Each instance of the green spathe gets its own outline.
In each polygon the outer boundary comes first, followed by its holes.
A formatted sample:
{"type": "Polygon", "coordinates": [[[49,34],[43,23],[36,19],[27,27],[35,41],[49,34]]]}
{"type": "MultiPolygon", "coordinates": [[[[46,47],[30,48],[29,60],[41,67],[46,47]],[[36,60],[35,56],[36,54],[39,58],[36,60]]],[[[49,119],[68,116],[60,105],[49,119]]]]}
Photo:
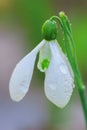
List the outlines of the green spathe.
{"type": "Polygon", "coordinates": [[[56,22],[51,20],[47,20],[43,25],[42,28],[42,32],[43,38],[49,41],[52,40],[56,39],[57,35],[57,29],[58,31],[57,27],[56,22]]]}

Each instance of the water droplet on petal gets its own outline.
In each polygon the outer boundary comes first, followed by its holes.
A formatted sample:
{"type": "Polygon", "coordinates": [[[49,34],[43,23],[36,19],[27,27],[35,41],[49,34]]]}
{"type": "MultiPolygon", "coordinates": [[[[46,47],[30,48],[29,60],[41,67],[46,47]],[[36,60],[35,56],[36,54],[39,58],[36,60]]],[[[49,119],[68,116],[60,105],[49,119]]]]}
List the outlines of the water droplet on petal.
{"type": "Polygon", "coordinates": [[[60,67],[60,69],[63,74],[67,74],[67,68],[65,64],[61,64],[60,67]]]}
{"type": "Polygon", "coordinates": [[[25,91],[29,88],[26,87],[28,83],[27,78],[27,76],[25,76],[25,78],[21,81],[20,86],[20,88],[22,92],[27,92],[25,91]]]}
{"type": "Polygon", "coordinates": [[[49,87],[50,89],[55,90],[56,90],[56,87],[50,84],[49,87]]]}
{"type": "Polygon", "coordinates": [[[75,88],[75,84],[73,84],[72,88],[75,88]]]}

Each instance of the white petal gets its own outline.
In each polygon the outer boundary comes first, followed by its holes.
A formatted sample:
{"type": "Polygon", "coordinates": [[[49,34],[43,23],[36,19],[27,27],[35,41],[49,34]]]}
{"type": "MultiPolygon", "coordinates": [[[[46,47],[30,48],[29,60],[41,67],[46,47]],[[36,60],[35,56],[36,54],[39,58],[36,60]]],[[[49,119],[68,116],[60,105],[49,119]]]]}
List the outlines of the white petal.
{"type": "Polygon", "coordinates": [[[73,73],[71,72],[71,68],[69,63],[67,59],[66,61],[66,58],[60,48],[57,42],[58,41],[52,41],[51,43],[50,41],[50,46],[52,54],[52,58],[48,69],[46,72],[45,83],[45,93],[48,99],[56,105],[61,108],[65,107],[65,106],[69,101],[73,91],[74,81],[73,73]]]}
{"type": "Polygon", "coordinates": [[[36,57],[37,54],[41,47],[45,44],[45,40],[43,40],[38,46],[27,55],[17,64],[12,74],[10,81],[9,87],[10,95],[12,99],[12,100],[16,101],[20,101],[25,95],[27,92],[29,88],[30,82],[32,77],[34,66],[35,61],[36,57]]]}
{"type": "Polygon", "coordinates": [[[42,72],[45,72],[47,69],[48,64],[47,66],[48,63],[49,65],[51,58],[51,52],[50,47],[48,42],[46,40],[46,44],[40,49],[39,56],[39,60],[37,65],[38,69],[42,72]],[[44,61],[46,65],[43,67],[42,65],[44,61]]]}

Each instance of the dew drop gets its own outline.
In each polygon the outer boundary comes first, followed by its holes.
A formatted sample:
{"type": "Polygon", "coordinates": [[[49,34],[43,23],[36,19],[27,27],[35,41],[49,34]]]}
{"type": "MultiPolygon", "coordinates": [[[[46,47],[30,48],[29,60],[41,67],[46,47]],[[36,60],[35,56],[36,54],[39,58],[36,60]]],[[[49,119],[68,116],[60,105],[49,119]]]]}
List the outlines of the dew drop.
{"type": "Polygon", "coordinates": [[[65,80],[65,85],[69,84],[68,83],[68,80],[65,80]]]}
{"type": "Polygon", "coordinates": [[[57,95],[53,94],[53,98],[56,98],[56,96],[57,95]]]}
{"type": "Polygon", "coordinates": [[[66,86],[65,91],[66,96],[70,96],[72,91],[71,88],[67,88],[66,86]]]}
{"type": "Polygon", "coordinates": [[[74,82],[72,88],[75,88],[75,85],[74,82]]]}
{"type": "Polygon", "coordinates": [[[50,84],[49,87],[50,89],[55,90],[56,90],[56,87],[50,84]]]}
{"type": "Polygon", "coordinates": [[[21,82],[20,84],[21,88],[20,89],[24,92],[26,92],[27,88],[26,85],[27,87],[27,77],[25,75],[25,77],[21,82]]]}
{"type": "Polygon", "coordinates": [[[67,74],[67,68],[65,64],[61,64],[60,67],[60,69],[63,74],[67,74]]]}

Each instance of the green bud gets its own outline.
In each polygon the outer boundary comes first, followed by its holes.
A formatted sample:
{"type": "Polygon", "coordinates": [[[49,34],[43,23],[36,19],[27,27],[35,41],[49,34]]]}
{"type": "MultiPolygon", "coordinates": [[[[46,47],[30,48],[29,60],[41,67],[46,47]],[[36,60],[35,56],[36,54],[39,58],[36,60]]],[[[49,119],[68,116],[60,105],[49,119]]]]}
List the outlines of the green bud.
{"type": "Polygon", "coordinates": [[[42,32],[43,38],[44,38],[49,41],[52,40],[56,39],[57,35],[57,29],[58,31],[57,27],[56,22],[51,20],[47,20],[43,25],[42,28],[42,32]]]}

